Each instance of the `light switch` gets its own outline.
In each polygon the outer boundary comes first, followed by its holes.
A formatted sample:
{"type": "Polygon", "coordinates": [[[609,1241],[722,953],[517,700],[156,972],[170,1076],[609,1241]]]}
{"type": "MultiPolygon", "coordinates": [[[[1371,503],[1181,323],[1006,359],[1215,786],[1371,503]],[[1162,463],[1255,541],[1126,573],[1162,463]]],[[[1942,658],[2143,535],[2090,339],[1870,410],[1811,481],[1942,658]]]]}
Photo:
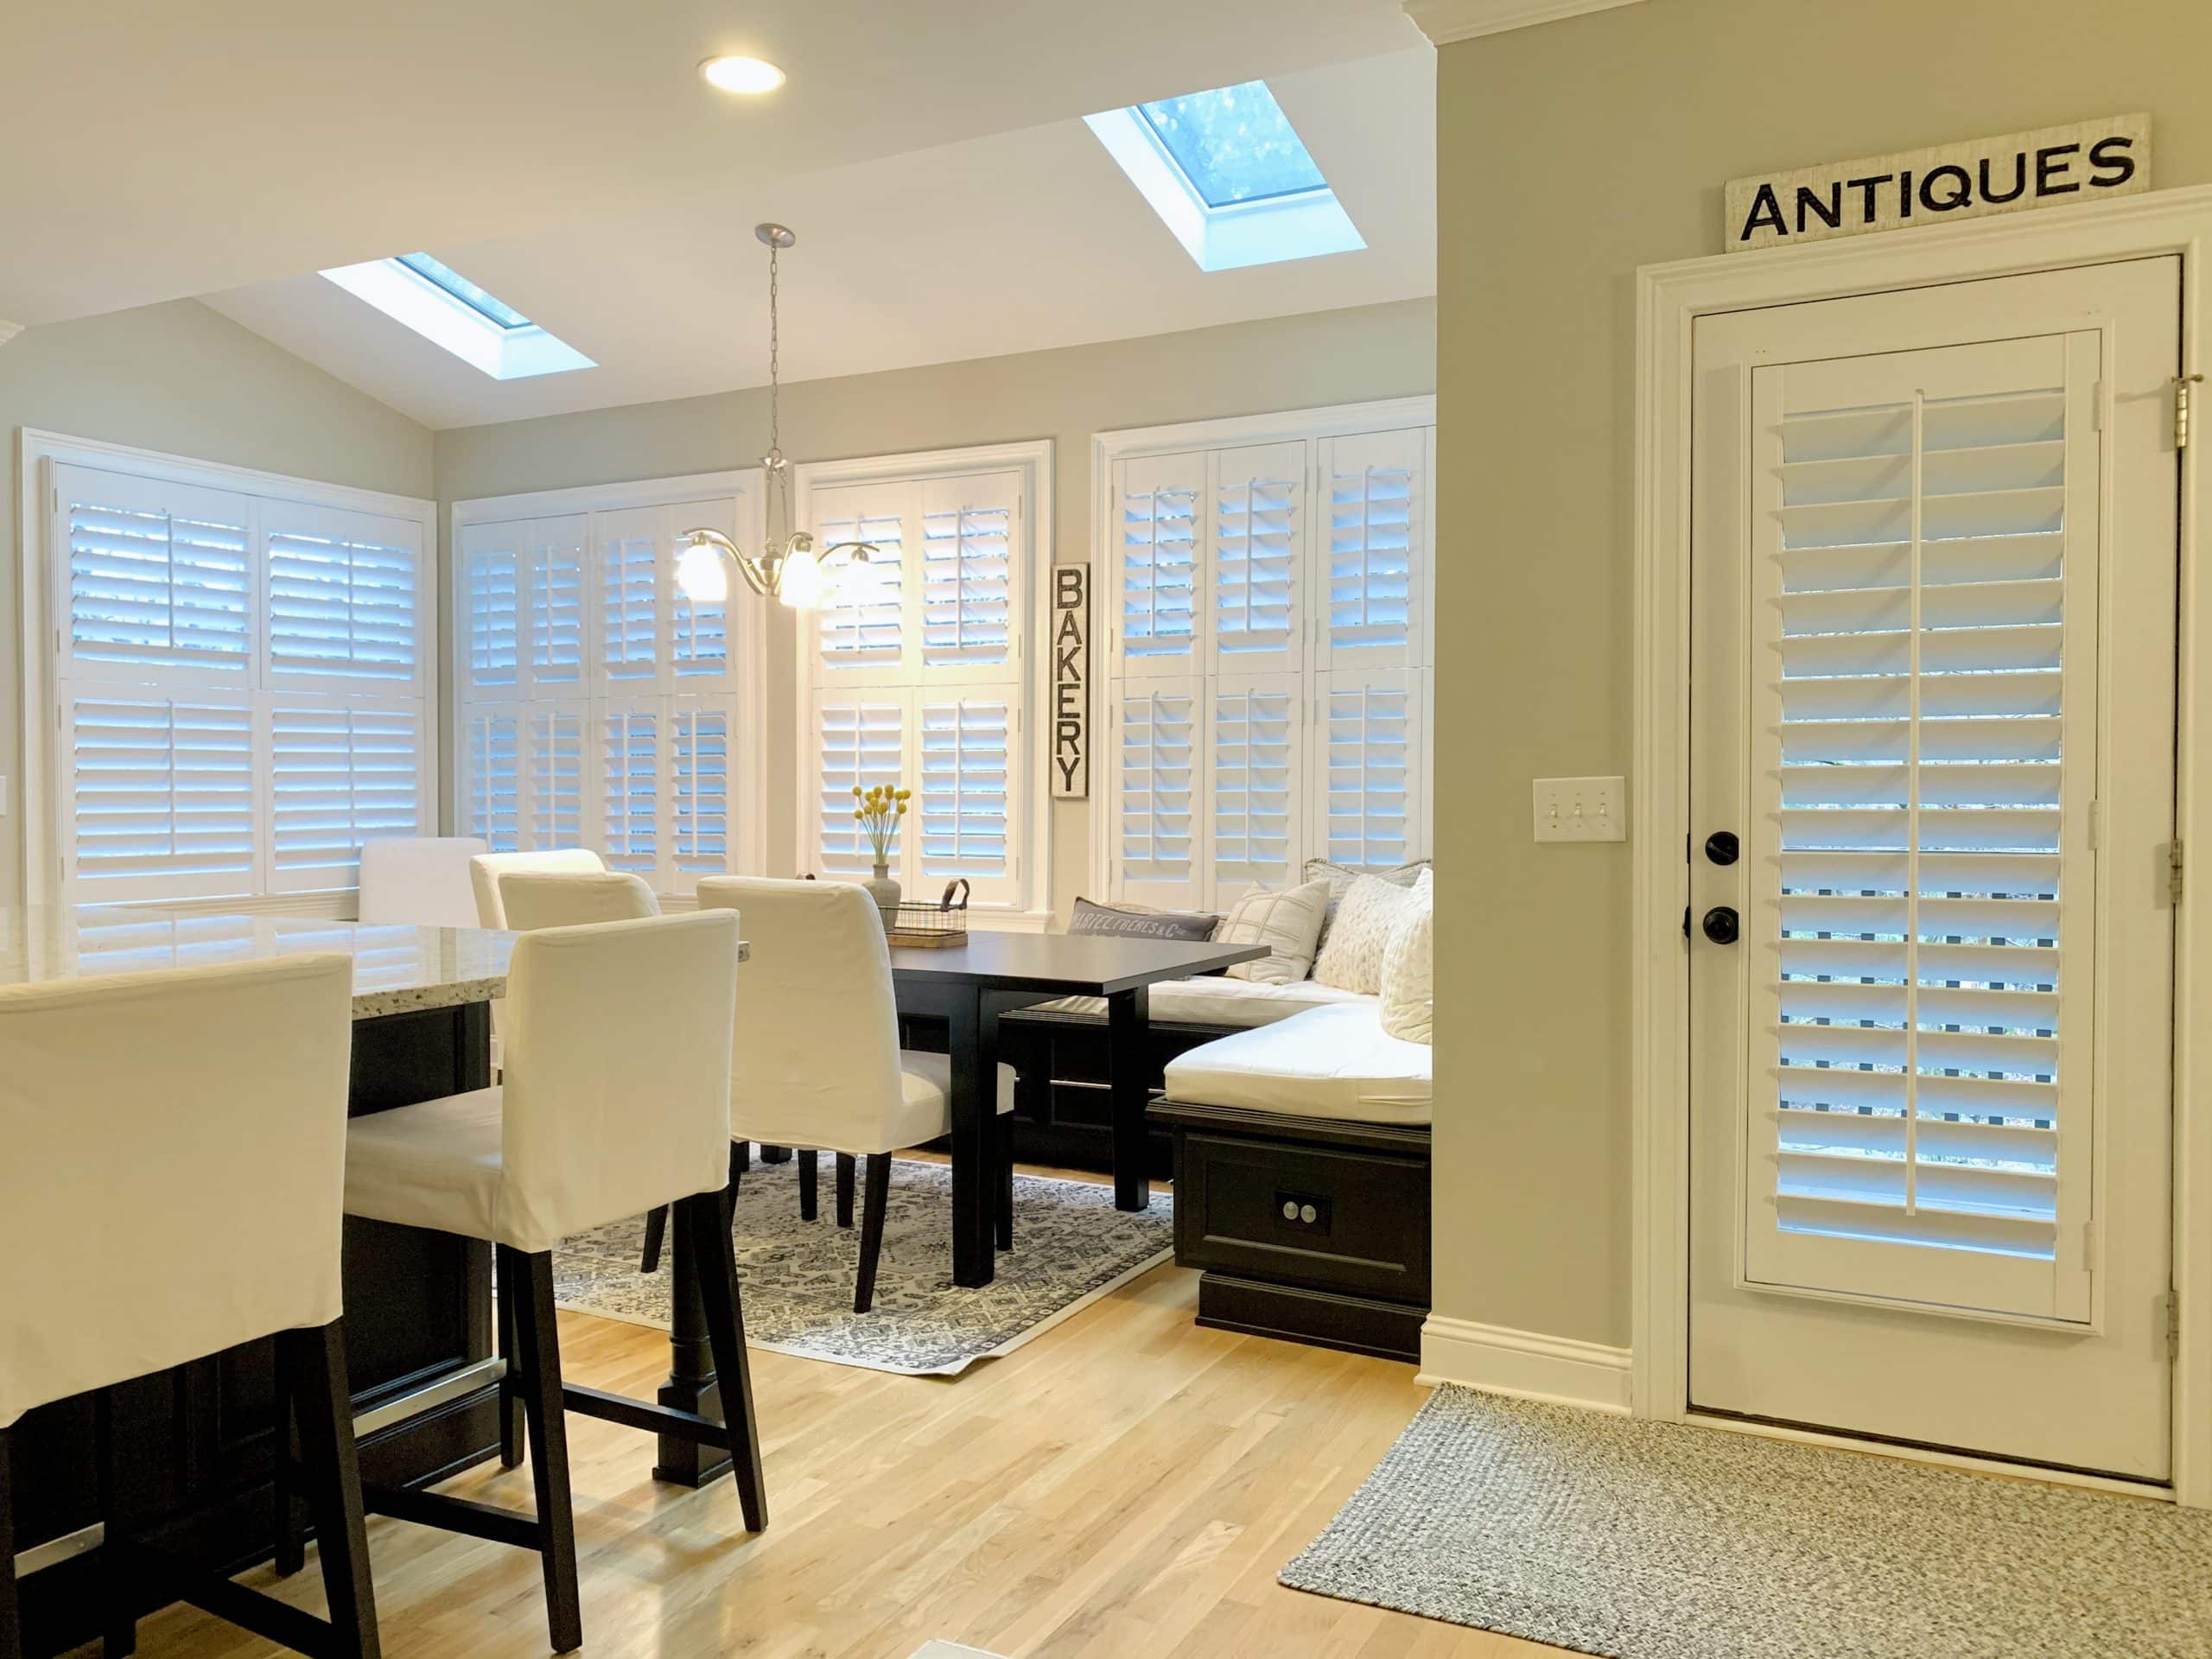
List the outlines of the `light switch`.
{"type": "Polygon", "coordinates": [[[1538,779],[1534,785],[1535,839],[1539,842],[1622,841],[1627,838],[1624,780],[1618,777],[1538,779]]]}

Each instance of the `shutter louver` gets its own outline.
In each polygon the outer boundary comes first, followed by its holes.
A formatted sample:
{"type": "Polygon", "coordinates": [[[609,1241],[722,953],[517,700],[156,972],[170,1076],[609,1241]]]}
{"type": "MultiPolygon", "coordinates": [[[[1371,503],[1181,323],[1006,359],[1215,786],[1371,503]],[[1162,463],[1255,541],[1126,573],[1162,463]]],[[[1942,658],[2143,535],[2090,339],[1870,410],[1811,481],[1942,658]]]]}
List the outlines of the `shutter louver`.
{"type": "Polygon", "coordinates": [[[1306,531],[1300,519],[1306,461],[1303,442],[1220,453],[1212,458],[1211,589],[1212,643],[1218,665],[1249,672],[1295,668],[1301,655],[1298,592],[1306,531]]]}
{"type": "Polygon", "coordinates": [[[298,684],[322,679],[346,688],[379,684],[407,696],[415,690],[421,667],[420,561],[415,526],[365,514],[272,504],[263,510],[267,563],[268,661],[271,681],[298,684]]]}
{"type": "Polygon", "coordinates": [[[343,704],[297,708],[279,704],[270,715],[270,785],[272,808],[270,891],[324,890],[357,886],[360,844],[368,838],[416,836],[423,832],[420,717],[411,711],[343,704]]]}
{"type": "Polygon", "coordinates": [[[1327,587],[1326,656],[1332,667],[1411,665],[1421,658],[1419,608],[1426,516],[1427,433],[1419,429],[1336,438],[1324,443],[1321,466],[1329,497],[1325,560],[1327,587]]]}
{"type": "Polygon", "coordinates": [[[659,585],[657,537],[652,512],[600,514],[600,657],[602,676],[616,683],[657,680],[659,664],[659,585]]]}
{"type": "Polygon", "coordinates": [[[923,700],[918,706],[919,780],[916,791],[921,873],[932,885],[962,877],[969,880],[976,902],[1000,902],[1008,894],[1014,873],[1008,841],[1012,708],[1007,698],[979,697],[942,702],[923,700]]]}
{"type": "Polygon", "coordinates": [[[922,516],[922,662],[929,669],[950,665],[1004,665],[1013,652],[1011,624],[1014,584],[1009,550],[1014,513],[1010,479],[1002,474],[934,482],[925,491],[922,516]]]}
{"type": "Polygon", "coordinates": [[[54,468],[67,549],[67,617],[64,675],[144,679],[149,670],[242,686],[248,682],[254,635],[249,501],[226,493],[71,467],[54,468]]]}
{"type": "MultiPolygon", "coordinates": [[[[896,503],[874,502],[859,511],[824,518],[815,534],[819,547],[851,540],[872,543],[875,550],[866,564],[842,561],[831,570],[831,589],[818,613],[818,663],[831,671],[897,670],[905,658],[904,527],[896,503]]],[[[868,489],[854,493],[878,497],[883,493],[868,489]]]]}
{"type": "Polygon", "coordinates": [[[1117,508],[1116,643],[1124,673],[1188,673],[1196,662],[1198,567],[1198,502],[1204,471],[1203,456],[1177,456],[1125,464],[1117,508]]]}
{"type": "Polygon", "coordinates": [[[584,672],[584,570],[581,520],[556,520],[531,537],[528,547],[531,676],[533,688],[579,685],[584,672]]]}
{"type": "Polygon", "coordinates": [[[1419,791],[1422,710],[1413,674],[1321,675],[1319,702],[1324,721],[1323,844],[1329,861],[1352,868],[1389,869],[1417,856],[1415,836],[1422,820],[1419,791]]]}
{"type": "Polygon", "coordinates": [[[586,845],[585,733],[588,719],[582,709],[536,704],[528,710],[529,759],[527,771],[530,842],[531,849],[565,849],[586,845]]]}
{"type": "Polygon", "coordinates": [[[1119,890],[1125,896],[1145,901],[1194,904],[1201,899],[1201,777],[1202,701],[1199,682],[1189,681],[1123,688],[1117,708],[1117,822],[1114,827],[1119,890]]]}
{"type": "Polygon", "coordinates": [[[1224,676],[1215,683],[1211,727],[1211,859],[1214,902],[1224,902],[1252,885],[1287,886],[1297,853],[1300,760],[1303,741],[1301,704],[1294,675],[1278,675],[1250,679],[1224,676]]]}
{"type": "MultiPolygon", "coordinates": [[[[856,804],[853,791],[899,783],[903,773],[906,704],[899,702],[823,702],[817,711],[820,803],[817,855],[823,874],[862,877],[871,874],[874,857],[865,832],[852,817],[856,804]]],[[[891,854],[895,865],[906,836],[903,824],[891,854]]]]}
{"type": "Polygon", "coordinates": [[[472,689],[511,690],[520,679],[518,639],[520,605],[517,559],[512,553],[500,549],[464,553],[469,684],[472,689]]]}
{"type": "Polygon", "coordinates": [[[721,873],[728,868],[729,809],[729,721],[722,709],[678,702],[671,717],[673,748],[671,855],[683,891],[695,887],[699,874],[721,873]]]}
{"type": "Polygon", "coordinates": [[[521,730],[519,716],[513,709],[479,708],[467,710],[465,720],[467,833],[485,840],[494,853],[521,849],[519,807],[521,730]]]}
{"type": "MultiPolygon", "coordinates": [[[[1779,825],[1779,855],[1766,897],[1779,924],[1778,979],[1770,987],[1774,1227],[1780,1234],[1909,1246],[2050,1265],[2058,1252],[2062,1145],[2075,1092],[2064,1079],[2088,1041],[2086,982],[2067,998],[2073,967],[2092,937],[2086,815],[2069,736],[2094,694],[2094,663],[2073,658],[2077,606],[2094,605],[2093,575],[2069,560],[2069,513],[2094,507],[2096,449],[2063,337],[1908,354],[1888,401],[1834,404],[1815,372],[1758,370],[1759,423],[1770,433],[1769,581],[1778,617],[1764,706],[1776,714],[1764,787],[1779,825]]],[[[2037,1303],[2010,1311],[2052,1313],[2048,1274],[2037,1303]]]]}
{"type": "Polygon", "coordinates": [[[600,716],[600,736],[601,855],[609,868],[651,876],[657,872],[661,843],[659,819],[663,760],[660,721],[655,710],[610,707],[600,716]]]}
{"type": "Polygon", "coordinates": [[[65,737],[73,836],[68,855],[73,902],[94,903],[130,899],[252,893],[257,886],[258,809],[253,715],[245,701],[149,697],[72,697],[65,737]]]}

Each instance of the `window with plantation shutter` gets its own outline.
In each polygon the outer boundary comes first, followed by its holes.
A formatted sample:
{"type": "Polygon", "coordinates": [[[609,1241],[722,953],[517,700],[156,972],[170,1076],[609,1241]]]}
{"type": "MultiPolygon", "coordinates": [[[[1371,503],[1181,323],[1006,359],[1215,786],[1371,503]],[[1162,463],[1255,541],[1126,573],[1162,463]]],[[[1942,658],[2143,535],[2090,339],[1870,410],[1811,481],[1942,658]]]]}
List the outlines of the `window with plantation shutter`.
{"type": "Polygon", "coordinates": [[[1756,918],[1779,940],[1764,1006],[1771,1208],[1748,1239],[1750,1276],[1864,1292],[1878,1286],[1850,1248],[1864,1243],[1924,1246],[1948,1265],[1897,1263],[1893,1294],[1929,1296],[1936,1279],[1973,1284],[1974,1306],[2050,1315],[2059,1241],[2085,1174],[2094,889],[2090,847],[2096,589],[2092,535],[2069,541],[2075,518],[2094,524],[2098,451],[2091,411],[2097,337],[2093,332],[1754,372],[1752,419],[1770,448],[1758,488],[1758,607],[1766,631],[1755,658],[1754,818],[1778,827],[1772,857],[1751,860],[1756,918]]]}
{"type": "Polygon", "coordinates": [[[465,785],[461,817],[463,833],[484,839],[494,853],[519,850],[522,833],[521,784],[523,774],[523,716],[518,707],[476,707],[465,712],[462,721],[462,751],[465,785]]]}
{"type": "Polygon", "coordinates": [[[840,556],[832,562],[830,594],[817,620],[804,675],[817,778],[800,824],[802,857],[816,874],[852,879],[869,875],[874,856],[852,819],[852,787],[897,782],[913,792],[889,865],[910,897],[936,900],[953,880],[965,880],[978,910],[1028,913],[1031,909],[1027,638],[1035,548],[1028,502],[1046,446],[900,458],[800,468],[801,506],[817,545],[864,538],[880,550],[865,565],[840,556]]]}
{"type": "Polygon", "coordinates": [[[745,868],[739,829],[760,793],[741,705],[747,596],[734,572],[728,601],[695,605],[675,583],[676,555],[690,528],[715,528],[750,550],[763,543],[756,474],[456,504],[455,607],[470,617],[461,650],[462,729],[487,715],[505,737],[506,748],[464,745],[466,830],[526,850],[583,846],[600,851],[611,867],[639,874],[664,898],[689,895],[700,876],[745,868]],[[474,769],[499,760],[512,767],[512,779],[481,777],[474,769]]]}
{"type": "Polygon", "coordinates": [[[1111,556],[1106,659],[1108,741],[1096,749],[1113,834],[1096,852],[1103,890],[1141,901],[1220,909],[1252,887],[1294,882],[1310,858],[1384,870],[1427,853],[1431,404],[1411,401],[1102,435],[1099,533],[1111,556]]]}
{"type": "MultiPolygon", "coordinates": [[[[65,458],[67,442],[44,441],[48,520],[28,590],[50,615],[52,730],[35,744],[53,808],[38,815],[30,887],[69,904],[336,893],[356,885],[359,844],[371,836],[427,834],[435,823],[430,684],[436,622],[428,585],[429,505],[163,457],[105,452],[95,466],[65,458]]],[[[488,591],[481,628],[487,656],[495,628],[488,591]]]]}

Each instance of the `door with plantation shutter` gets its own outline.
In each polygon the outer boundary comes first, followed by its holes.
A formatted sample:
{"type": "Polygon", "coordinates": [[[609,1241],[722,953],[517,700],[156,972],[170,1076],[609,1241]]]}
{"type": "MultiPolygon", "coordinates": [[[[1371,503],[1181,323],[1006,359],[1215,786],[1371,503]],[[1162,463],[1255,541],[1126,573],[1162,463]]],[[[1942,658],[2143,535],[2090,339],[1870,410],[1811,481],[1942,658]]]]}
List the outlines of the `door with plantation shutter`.
{"type": "Polygon", "coordinates": [[[1701,319],[1696,338],[1691,912],[1693,1134],[1690,1399],[1694,1409],[2160,1482],[2170,1477],[2171,1090],[2177,491],[2169,387],[2179,359],[2179,262],[2167,258],[1701,319]],[[1738,837],[1732,861],[1706,850],[1716,831],[1738,837]]]}

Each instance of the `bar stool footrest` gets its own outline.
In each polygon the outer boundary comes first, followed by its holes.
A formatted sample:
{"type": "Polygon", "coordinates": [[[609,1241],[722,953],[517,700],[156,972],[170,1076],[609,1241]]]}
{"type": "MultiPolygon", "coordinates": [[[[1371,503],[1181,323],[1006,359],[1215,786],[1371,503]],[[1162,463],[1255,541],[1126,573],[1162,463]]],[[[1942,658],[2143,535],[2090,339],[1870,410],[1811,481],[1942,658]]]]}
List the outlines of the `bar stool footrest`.
{"type": "Polygon", "coordinates": [[[343,1659],[354,1651],[342,1632],[327,1621],[185,1560],[160,1548],[135,1541],[103,1544],[103,1552],[120,1549],[124,1558],[118,1565],[134,1577],[141,1575],[179,1599],[261,1637],[317,1659],[343,1659]]]}
{"type": "Polygon", "coordinates": [[[696,1413],[574,1384],[563,1385],[563,1405],[569,1411],[649,1433],[671,1434],[722,1451],[731,1450],[730,1433],[726,1425],[696,1413]]]}
{"type": "Polygon", "coordinates": [[[458,1497],[364,1482],[362,1491],[366,1511],[540,1553],[544,1548],[544,1533],[540,1519],[458,1497]]]}

